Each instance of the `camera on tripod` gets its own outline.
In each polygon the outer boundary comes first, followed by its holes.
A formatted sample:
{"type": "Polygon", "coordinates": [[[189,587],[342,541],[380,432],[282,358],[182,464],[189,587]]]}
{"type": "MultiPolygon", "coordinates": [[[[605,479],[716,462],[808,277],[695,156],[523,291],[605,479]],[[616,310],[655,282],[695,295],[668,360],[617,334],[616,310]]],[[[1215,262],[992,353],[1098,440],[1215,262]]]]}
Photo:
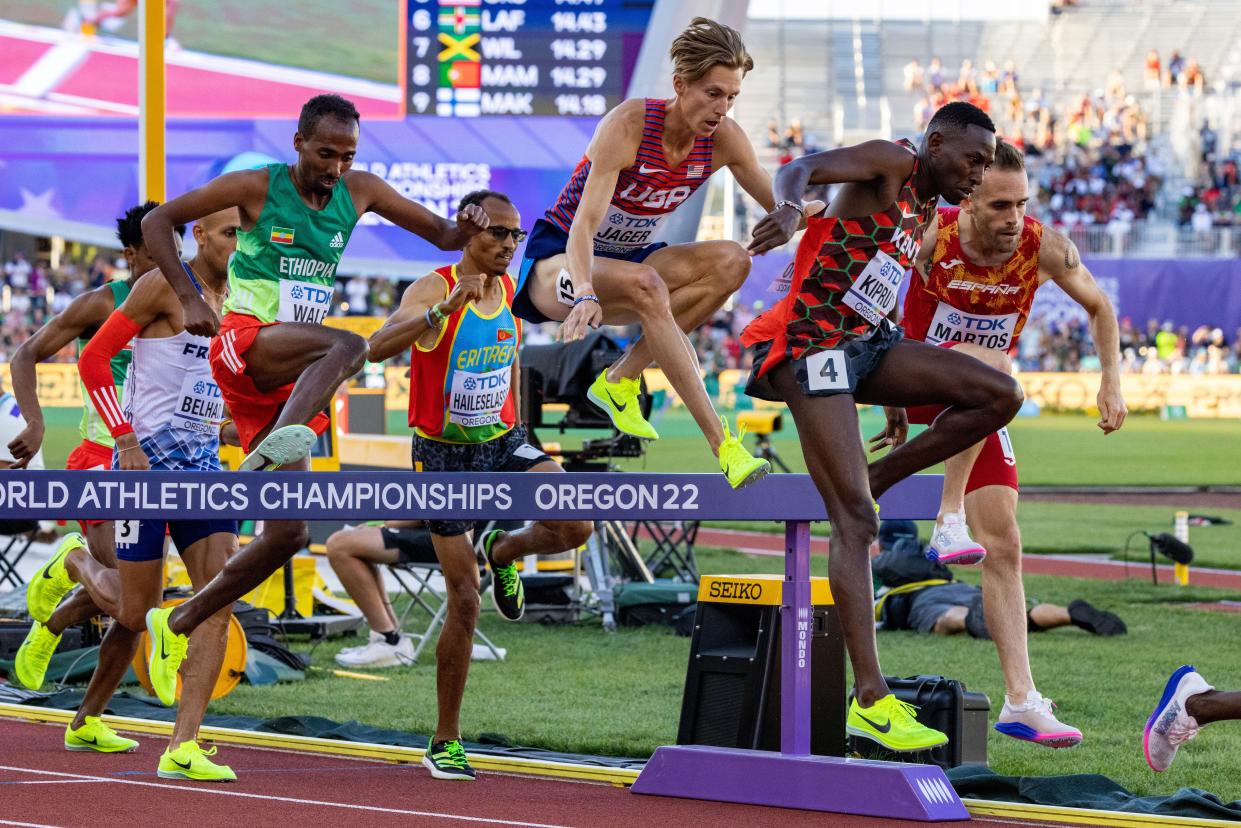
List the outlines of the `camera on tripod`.
{"type": "MultiPolygon", "coordinates": [[[[609,417],[587,400],[587,390],[600,373],[620,358],[623,352],[619,345],[604,333],[594,333],[580,341],[568,344],[528,345],[522,348],[520,356],[520,419],[529,426],[531,442],[542,448],[539,430],[556,428],[562,435],[569,430],[605,430],[611,432],[609,436],[584,440],[580,449],[559,451],[567,471],[613,471],[613,459],[641,457],[646,451],[642,440],[616,430],[609,417]],[[561,418],[554,419],[554,410],[547,406],[568,406],[561,418]]],[[[649,419],[653,399],[642,383],[637,404],[643,416],[649,419]]]]}

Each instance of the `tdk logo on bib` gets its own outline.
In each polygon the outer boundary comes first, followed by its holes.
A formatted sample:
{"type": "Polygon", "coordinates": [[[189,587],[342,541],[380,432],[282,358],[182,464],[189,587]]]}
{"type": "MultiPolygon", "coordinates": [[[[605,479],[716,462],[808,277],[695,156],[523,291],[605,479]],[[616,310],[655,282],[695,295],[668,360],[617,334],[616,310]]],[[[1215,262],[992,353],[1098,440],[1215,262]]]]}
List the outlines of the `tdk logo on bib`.
{"type": "Polygon", "coordinates": [[[1020,314],[991,315],[971,314],[941,302],[938,306],[926,336],[926,341],[933,344],[948,343],[969,343],[992,349],[1007,350],[1011,345],[1020,314]]]}
{"type": "Polygon", "coordinates": [[[281,280],[280,285],[280,301],[276,322],[298,322],[314,324],[321,324],[329,311],[334,292],[331,287],[287,280],[281,280]]]}

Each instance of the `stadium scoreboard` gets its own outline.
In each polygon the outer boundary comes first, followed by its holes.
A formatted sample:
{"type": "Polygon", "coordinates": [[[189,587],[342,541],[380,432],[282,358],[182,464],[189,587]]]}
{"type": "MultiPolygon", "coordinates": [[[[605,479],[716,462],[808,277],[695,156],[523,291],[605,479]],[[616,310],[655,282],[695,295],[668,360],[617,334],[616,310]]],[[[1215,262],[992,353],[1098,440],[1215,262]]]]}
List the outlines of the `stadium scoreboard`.
{"type": "Polygon", "coordinates": [[[599,117],[624,99],[655,0],[467,0],[463,1],[405,0],[402,14],[404,32],[402,77],[406,114],[469,117],[484,115],[557,115],[599,117]]]}

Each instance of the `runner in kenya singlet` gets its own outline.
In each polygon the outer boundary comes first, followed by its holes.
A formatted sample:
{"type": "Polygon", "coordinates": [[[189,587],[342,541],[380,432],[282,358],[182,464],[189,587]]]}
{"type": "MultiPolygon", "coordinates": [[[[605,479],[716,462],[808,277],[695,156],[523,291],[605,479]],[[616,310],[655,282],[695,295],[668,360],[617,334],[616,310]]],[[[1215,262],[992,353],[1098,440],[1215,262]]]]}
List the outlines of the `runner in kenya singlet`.
{"type": "Polygon", "coordinates": [[[841,342],[862,337],[880,324],[895,306],[901,282],[917,254],[923,233],[933,217],[937,201],[919,202],[913,184],[919,168],[916,151],[908,140],[896,142],[915,156],[913,167],[892,205],[882,212],[858,218],[808,217],[807,230],[798,247],[789,294],[755,320],[743,332],[743,343],[751,347],[768,341],[772,344],[757,374],[764,374],[785,359],[800,359],[817,352],[836,348],[841,342]]]}

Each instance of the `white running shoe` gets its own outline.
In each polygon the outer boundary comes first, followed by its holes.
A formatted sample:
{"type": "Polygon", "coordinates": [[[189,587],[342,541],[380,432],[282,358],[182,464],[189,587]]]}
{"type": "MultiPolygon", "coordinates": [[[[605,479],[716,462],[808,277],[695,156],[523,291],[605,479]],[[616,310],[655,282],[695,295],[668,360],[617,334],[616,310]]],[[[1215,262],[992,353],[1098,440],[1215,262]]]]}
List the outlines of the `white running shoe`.
{"type": "Polygon", "coordinates": [[[1020,705],[1013,705],[1006,699],[995,727],[996,731],[1015,738],[1055,748],[1073,747],[1082,741],[1082,732],[1057,720],[1053,713],[1054,705],[1052,701],[1043,697],[1038,691],[1032,690],[1027,695],[1026,701],[1020,705]]]}
{"type": "Polygon", "coordinates": [[[927,559],[945,565],[970,565],[979,563],[986,558],[986,550],[972,539],[963,514],[959,513],[945,513],[936,524],[926,554],[927,559]]]}
{"type": "Polygon", "coordinates": [[[304,425],[290,425],[273,430],[243,460],[238,469],[240,471],[265,471],[274,470],[297,461],[308,456],[318,437],[312,429],[304,425]]]}
{"type": "Polygon", "coordinates": [[[408,665],[414,663],[414,651],[412,639],[402,635],[397,645],[391,645],[381,639],[355,652],[337,654],[335,661],[343,667],[358,668],[381,668],[408,665]]]}
{"type": "Polygon", "coordinates": [[[337,656],[358,652],[364,649],[375,642],[384,640],[384,636],[372,630],[370,630],[366,644],[342,648],[337,654],[337,656]]]}
{"type": "Polygon", "coordinates": [[[1190,697],[1213,689],[1192,666],[1186,664],[1173,673],[1166,684],[1159,703],[1147,721],[1143,739],[1144,754],[1149,766],[1157,772],[1166,771],[1172,763],[1180,746],[1196,736],[1199,728],[1197,721],[1186,711],[1185,702],[1190,697]]]}

